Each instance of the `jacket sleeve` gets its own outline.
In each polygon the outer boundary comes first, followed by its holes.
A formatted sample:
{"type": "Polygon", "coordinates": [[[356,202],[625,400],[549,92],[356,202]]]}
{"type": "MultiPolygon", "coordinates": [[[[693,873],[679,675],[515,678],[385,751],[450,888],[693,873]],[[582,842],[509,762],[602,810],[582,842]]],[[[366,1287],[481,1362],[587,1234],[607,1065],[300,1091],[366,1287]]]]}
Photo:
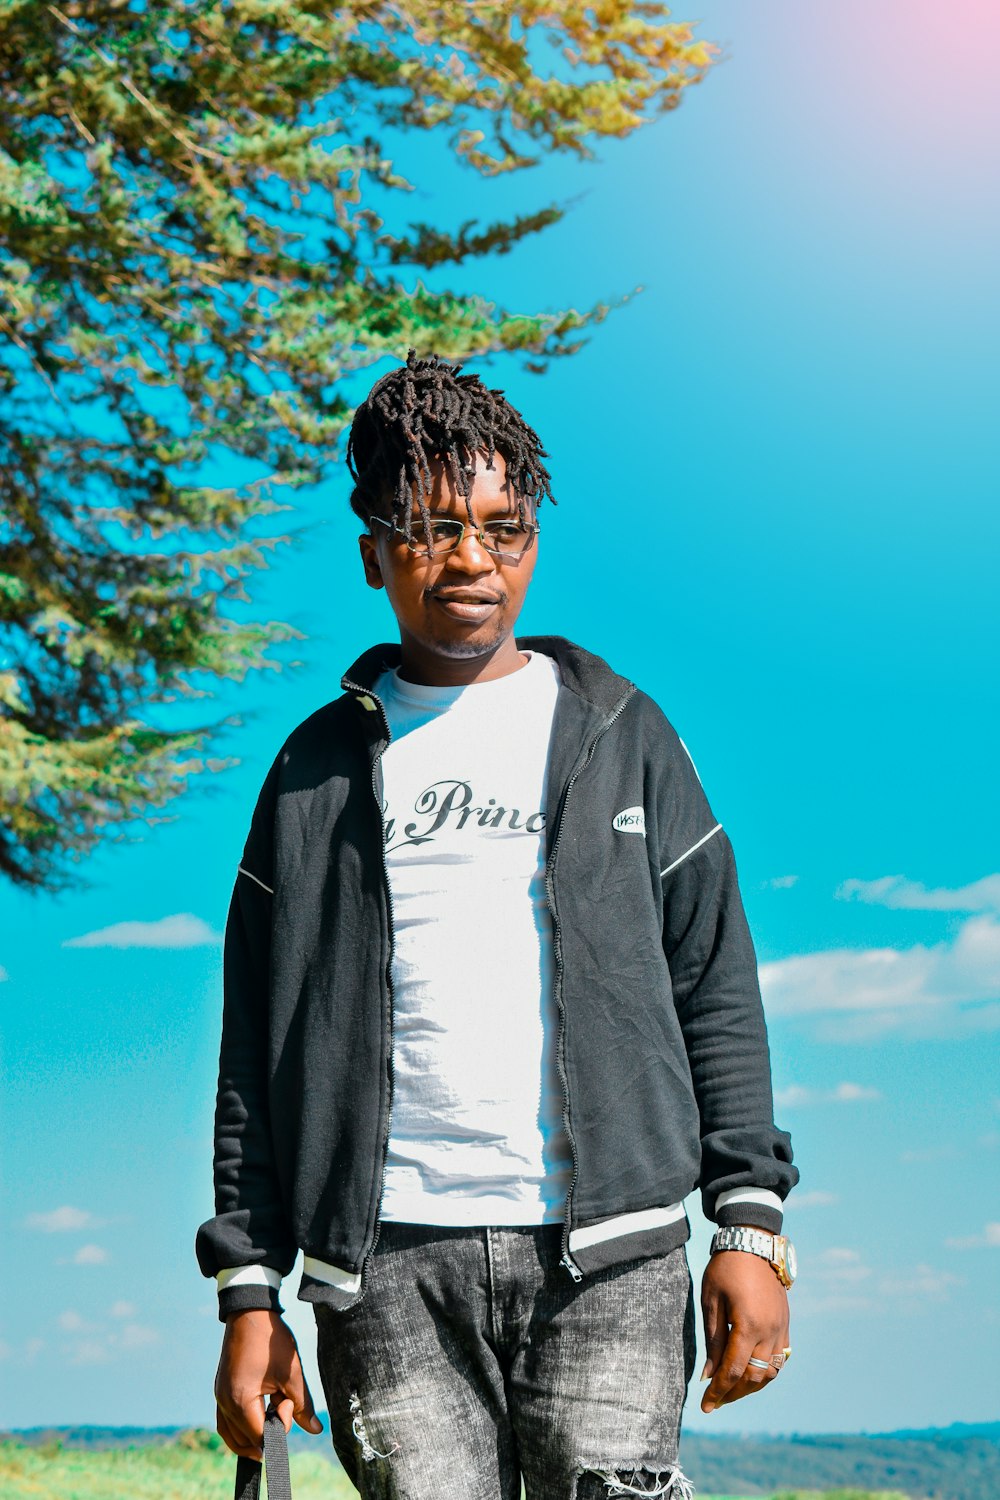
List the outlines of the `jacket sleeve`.
{"type": "Polygon", "coordinates": [[[713,814],[689,751],[667,722],[669,772],[661,796],[660,878],[663,897],[663,944],[670,971],[675,1005],[685,1041],[699,1113],[702,1151],[701,1188],[704,1215],[718,1224],[751,1223],[775,1233],[782,1229],[784,1199],[799,1179],[788,1134],[774,1125],[769,1049],[758,978],[756,955],[739,889],[734,853],[727,834],[713,814]]]}
{"type": "Polygon", "coordinates": [[[292,1270],[297,1250],[282,1201],[273,1152],[268,1103],[268,1020],[272,905],[274,888],[273,833],[280,754],[270,768],[259,795],[232,892],[225,932],[223,967],[223,1013],[214,1133],[214,1171],[215,1215],[197,1229],[195,1251],[202,1274],[216,1277],[220,1319],[245,1308],[268,1308],[282,1312],[278,1297],[281,1278],[292,1270]]]}

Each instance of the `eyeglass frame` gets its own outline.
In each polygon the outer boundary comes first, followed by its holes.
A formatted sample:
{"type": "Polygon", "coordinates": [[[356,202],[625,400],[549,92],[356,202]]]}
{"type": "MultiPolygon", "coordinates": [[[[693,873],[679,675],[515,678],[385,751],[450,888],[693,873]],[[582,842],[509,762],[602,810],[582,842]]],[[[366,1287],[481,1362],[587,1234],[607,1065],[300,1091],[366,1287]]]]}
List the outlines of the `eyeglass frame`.
{"type": "MultiPolygon", "coordinates": [[[[541,526],[539,521],[523,522],[518,520],[517,524],[530,533],[530,539],[518,554],[495,549],[487,544],[484,534],[484,528],[489,522],[478,525],[466,521],[462,522],[462,533],[454,545],[439,553],[428,550],[425,545],[421,550],[416,544],[415,537],[408,538],[396,520],[388,521],[372,514],[369,518],[369,531],[374,521],[386,527],[390,535],[395,533],[401,536],[411,555],[428,557],[447,556],[461,548],[468,531],[474,531],[482,547],[494,557],[517,563],[530,551],[541,526]]],[[[460,521],[458,517],[439,516],[434,519],[454,524],[460,521]]],[[[500,516],[493,521],[501,521],[500,516]]]]}

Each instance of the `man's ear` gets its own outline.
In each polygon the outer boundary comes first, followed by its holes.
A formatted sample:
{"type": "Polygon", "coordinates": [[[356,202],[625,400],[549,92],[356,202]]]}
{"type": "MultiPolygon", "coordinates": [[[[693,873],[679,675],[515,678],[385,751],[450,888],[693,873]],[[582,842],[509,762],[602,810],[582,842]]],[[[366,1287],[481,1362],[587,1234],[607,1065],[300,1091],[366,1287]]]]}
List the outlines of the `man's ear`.
{"type": "Polygon", "coordinates": [[[358,539],[366,581],[371,588],[379,589],[385,586],[377,553],[374,538],[368,534],[361,534],[358,539]]]}

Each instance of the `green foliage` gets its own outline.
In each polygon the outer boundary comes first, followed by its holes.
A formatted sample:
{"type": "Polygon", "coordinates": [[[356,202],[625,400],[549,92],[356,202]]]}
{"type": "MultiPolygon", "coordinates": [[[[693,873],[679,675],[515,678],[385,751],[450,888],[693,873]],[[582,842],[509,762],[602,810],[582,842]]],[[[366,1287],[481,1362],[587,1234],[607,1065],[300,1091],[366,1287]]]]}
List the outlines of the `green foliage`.
{"type": "Polygon", "coordinates": [[[900,1491],[866,1490],[851,1488],[822,1491],[812,1490],[783,1490],[773,1495],[772,1500],[911,1500],[900,1491]]]}
{"type": "MultiPolygon", "coordinates": [[[[169,1443],[119,1447],[98,1451],[80,1448],[51,1452],[48,1445],[31,1446],[9,1440],[0,1440],[0,1491],[6,1500],[120,1500],[232,1500],[237,1460],[215,1433],[194,1429],[169,1443]]],[[[342,1471],[318,1453],[296,1453],[289,1456],[294,1500],[355,1500],[356,1492],[342,1471]]]]}
{"type": "MultiPolygon", "coordinates": [[[[925,1500],[994,1500],[1000,1489],[1000,1424],[955,1424],[950,1428],[875,1434],[795,1435],[787,1437],[682,1434],[681,1464],[696,1486],[696,1500],[925,1500]],[[837,1464],[869,1471],[870,1482],[823,1481],[822,1470],[837,1464]],[[782,1482],[781,1472],[795,1466],[796,1480],[782,1482]]],[[[217,1433],[210,1429],[77,1427],[40,1429],[0,1435],[0,1494],[13,1500],[44,1495],[49,1500],[154,1500],[194,1500],[194,1496],[231,1494],[236,1461],[217,1433]]],[[[293,1425],[288,1439],[296,1500],[346,1500],[354,1494],[338,1465],[327,1433],[314,1438],[293,1425]]]]}
{"type": "MultiPolygon", "coordinates": [[[[230,1500],[235,1474],[235,1459],[217,1434],[195,1427],[168,1443],[109,1449],[102,1452],[28,1445],[0,1439],[0,1488],[5,1500],[39,1500],[40,1495],[61,1500],[230,1500]]],[[[295,1500],[353,1500],[357,1494],[344,1472],[320,1455],[297,1453],[289,1458],[295,1500]]],[[[782,1490],[773,1500],[908,1500],[899,1491],[848,1490],[782,1490]]],[[[699,1500],[739,1500],[739,1496],[710,1496],[699,1492],[699,1500]]]]}
{"type": "MultiPolygon", "coordinates": [[[[36,1500],[43,1495],[50,1500],[229,1500],[233,1490],[236,1460],[216,1433],[197,1428],[179,1433],[174,1440],[160,1444],[146,1444],[95,1451],[85,1448],[63,1450],[60,1445],[28,1445],[8,1439],[0,1439],[0,1489],[6,1500],[36,1500]]],[[[357,1493],[341,1469],[319,1453],[293,1452],[290,1456],[292,1491],[297,1500],[353,1500],[357,1493]]],[[[834,1491],[783,1491],[772,1500],[909,1500],[899,1492],[842,1489],[834,1491]]],[[[698,1500],[740,1500],[739,1496],[714,1496],[698,1492],[698,1500]]]]}
{"type": "Polygon", "coordinates": [[[287,624],[230,613],[229,603],[251,604],[245,581],[288,536],[269,532],[279,492],[324,477],[353,414],[343,387],[350,374],[411,346],[456,360],[497,350],[523,352],[530,370],[581,348],[580,331],[608,315],[611,304],[541,313],[500,308],[481,295],[435,290],[397,274],[504,252],[563,217],[556,204],[474,233],[411,222],[408,233],[392,234],[370,201],[416,190],[383,152],[379,129],[444,130],[457,160],[487,178],[535,165],[547,151],[591,158],[590,139],[623,136],[678,103],[684,88],[703,77],[714,52],[659,4],[418,0],[404,7],[366,0],[334,7],[321,0],[96,0],[0,0],[0,512],[0,871],[27,888],[57,889],[105,830],[165,804],[195,772],[222,767],[196,755],[222,725],[167,732],[148,723],[151,706],[210,694],[191,679],[232,679],[280,663],[268,651],[302,635],[287,624]],[[254,482],[210,488],[198,473],[223,456],[253,470],[254,482]],[[559,64],[558,77],[535,63],[540,38],[559,64]]]}

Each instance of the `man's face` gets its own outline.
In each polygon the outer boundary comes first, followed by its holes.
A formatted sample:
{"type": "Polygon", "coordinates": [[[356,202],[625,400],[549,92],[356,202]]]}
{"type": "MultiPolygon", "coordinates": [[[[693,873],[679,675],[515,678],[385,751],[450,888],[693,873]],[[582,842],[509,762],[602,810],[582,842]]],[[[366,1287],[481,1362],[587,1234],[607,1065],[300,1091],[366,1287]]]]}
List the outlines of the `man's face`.
{"type": "MultiPolygon", "coordinates": [[[[538,538],[518,560],[511,561],[488,552],[470,529],[456,549],[433,557],[412,554],[402,536],[374,522],[373,533],[358,538],[368,584],[375,588],[385,587],[399,626],[404,664],[428,681],[461,682],[514,670],[521,662],[512,633],[534,570],[538,538]]],[[[506,489],[506,464],[500,452],[493,455],[494,469],[486,469],[482,453],[472,456],[476,466],[470,502],[472,513],[478,523],[518,517],[517,497],[506,489]]],[[[469,519],[465,500],[454,490],[449,473],[438,459],[430,463],[434,486],[427,502],[431,517],[469,519]]],[[[423,546],[423,529],[414,487],[413,532],[416,541],[423,546]]],[[[528,505],[525,520],[534,521],[533,508],[528,505]]]]}

